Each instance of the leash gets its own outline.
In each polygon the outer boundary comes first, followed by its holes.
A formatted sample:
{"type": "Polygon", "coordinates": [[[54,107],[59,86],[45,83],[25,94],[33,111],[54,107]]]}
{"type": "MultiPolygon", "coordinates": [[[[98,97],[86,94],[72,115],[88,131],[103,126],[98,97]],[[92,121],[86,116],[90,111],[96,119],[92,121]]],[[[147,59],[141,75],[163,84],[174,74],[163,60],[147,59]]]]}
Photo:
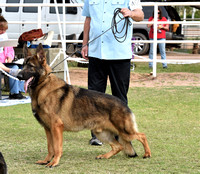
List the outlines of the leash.
{"type": "Polygon", "coordinates": [[[81,49],[93,42],[97,39],[99,38],[110,30],[112,29],[112,34],[113,32],[114,37],[117,41],[121,43],[125,41],[127,37],[128,27],[128,25],[131,25],[131,23],[128,17],[124,17],[126,18],[120,16],[120,14],[121,8],[116,8],[114,11],[114,13],[111,24],[111,27],[109,28],[101,34],[87,43],[87,44],[84,45],[80,48],[75,51],[55,65],[52,69],[53,70],[64,61],[69,57],[71,57],[77,53],[77,52],[83,50],[81,49]],[[117,24],[121,22],[122,20],[126,20],[124,22],[124,24],[121,30],[119,31],[117,27],[117,24]],[[117,36],[117,34],[121,34],[122,33],[125,28],[125,32],[121,37],[117,36]],[[117,23],[116,20],[117,16],[120,20],[117,23]]]}
{"type": "Polygon", "coordinates": [[[122,43],[126,40],[128,31],[128,26],[132,24],[131,23],[128,17],[124,18],[125,17],[121,17],[120,13],[121,9],[120,8],[116,8],[114,12],[114,17],[113,15],[111,26],[114,26],[110,28],[112,28],[112,32],[114,36],[114,37],[118,42],[122,43]],[[120,18],[120,21],[125,19],[123,26],[120,31],[119,29],[118,31],[116,19],[117,17],[120,18]],[[125,28],[125,33],[120,37],[121,36],[117,36],[117,34],[121,34],[122,33],[125,28]]]}
{"type": "MultiPolygon", "coordinates": [[[[2,69],[0,67],[0,71],[10,78],[15,79],[13,80],[18,80],[19,82],[19,79],[11,75],[2,69]]],[[[1,80],[1,79],[0,78],[0,80],[1,80]]]]}

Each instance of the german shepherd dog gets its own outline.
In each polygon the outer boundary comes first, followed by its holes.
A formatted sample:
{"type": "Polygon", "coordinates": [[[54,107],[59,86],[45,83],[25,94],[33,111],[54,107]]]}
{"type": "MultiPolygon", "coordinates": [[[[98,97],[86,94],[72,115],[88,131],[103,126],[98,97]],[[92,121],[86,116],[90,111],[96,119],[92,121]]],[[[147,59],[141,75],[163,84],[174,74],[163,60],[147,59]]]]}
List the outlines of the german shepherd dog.
{"type": "Polygon", "coordinates": [[[42,44],[40,44],[36,50],[36,54],[32,56],[29,52],[27,46],[23,47],[25,56],[24,67],[17,77],[21,80],[30,81],[28,86],[31,99],[32,110],[33,114],[38,121],[44,128],[47,138],[48,150],[48,154],[44,160],[40,160],[35,163],[44,165],[51,167],[58,165],[62,154],[63,131],[80,131],[84,129],[89,129],[96,135],[98,139],[105,143],[108,143],[111,147],[111,151],[105,154],[97,156],[96,159],[109,158],[123,150],[127,156],[134,157],[137,155],[134,150],[131,143],[132,140],[137,139],[143,144],[145,153],[144,158],[150,157],[151,154],[146,137],[144,133],[139,133],[137,127],[134,114],[131,111],[123,102],[114,96],[72,86],[66,83],[61,79],[57,78],[52,72],[51,68],[48,66],[42,44]],[[118,134],[118,142],[114,137],[118,134]]]}

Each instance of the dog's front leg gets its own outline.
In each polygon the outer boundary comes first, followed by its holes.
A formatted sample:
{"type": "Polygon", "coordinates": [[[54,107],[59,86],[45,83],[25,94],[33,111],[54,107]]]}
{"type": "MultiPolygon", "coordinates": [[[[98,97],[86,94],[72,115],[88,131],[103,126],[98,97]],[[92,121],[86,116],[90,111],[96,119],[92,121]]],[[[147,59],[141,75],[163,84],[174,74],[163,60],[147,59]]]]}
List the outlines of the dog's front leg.
{"type": "Polygon", "coordinates": [[[53,162],[48,163],[47,166],[48,167],[56,167],[54,166],[58,165],[60,159],[62,155],[62,151],[63,137],[63,121],[62,123],[61,119],[56,119],[58,120],[52,120],[51,129],[52,140],[53,142],[54,157],[52,161],[53,162]]]}
{"type": "Polygon", "coordinates": [[[35,163],[37,164],[44,165],[48,164],[51,160],[53,158],[54,154],[53,144],[52,135],[49,129],[44,128],[45,130],[45,131],[47,138],[48,152],[48,154],[44,160],[40,160],[35,163]]]}

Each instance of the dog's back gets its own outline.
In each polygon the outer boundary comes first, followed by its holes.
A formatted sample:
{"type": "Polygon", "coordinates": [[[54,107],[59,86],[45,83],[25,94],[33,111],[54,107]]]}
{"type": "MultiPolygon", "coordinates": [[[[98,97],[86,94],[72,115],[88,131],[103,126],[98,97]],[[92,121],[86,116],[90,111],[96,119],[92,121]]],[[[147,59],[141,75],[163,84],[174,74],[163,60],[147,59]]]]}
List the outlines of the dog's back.
{"type": "Polygon", "coordinates": [[[0,174],[7,174],[7,166],[3,156],[1,152],[0,153],[0,174]]]}

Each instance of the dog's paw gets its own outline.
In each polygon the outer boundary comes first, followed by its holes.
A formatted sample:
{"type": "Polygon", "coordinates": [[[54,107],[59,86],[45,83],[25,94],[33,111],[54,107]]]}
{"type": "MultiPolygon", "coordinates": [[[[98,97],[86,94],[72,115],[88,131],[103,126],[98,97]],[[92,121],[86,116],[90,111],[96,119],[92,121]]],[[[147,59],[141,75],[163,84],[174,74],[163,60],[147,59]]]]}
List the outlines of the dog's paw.
{"type": "Polygon", "coordinates": [[[58,165],[58,163],[52,162],[49,163],[45,166],[50,168],[54,167],[57,167],[58,165]]]}
{"type": "Polygon", "coordinates": [[[51,161],[40,160],[36,162],[36,164],[41,165],[46,165],[51,161]]]}
{"type": "Polygon", "coordinates": [[[95,158],[96,159],[104,159],[105,158],[104,155],[100,155],[95,158]]]}
{"type": "Polygon", "coordinates": [[[150,158],[151,156],[151,154],[150,153],[146,153],[143,157],[145,159],[146,158],[150,158]]]}
{"type": "Polygon", "coordinates": [[[100,155],[95,158],[96,159],[110,159],[108,158],[112,157],[107,154],[102,154],[104,155],[100,155]]]}
{"type": "Polygon", "coordinates": [[[132,155],[126,155],[130,158],[133,158],[138,157],[137,153],[136,153],[132,155]]]}

